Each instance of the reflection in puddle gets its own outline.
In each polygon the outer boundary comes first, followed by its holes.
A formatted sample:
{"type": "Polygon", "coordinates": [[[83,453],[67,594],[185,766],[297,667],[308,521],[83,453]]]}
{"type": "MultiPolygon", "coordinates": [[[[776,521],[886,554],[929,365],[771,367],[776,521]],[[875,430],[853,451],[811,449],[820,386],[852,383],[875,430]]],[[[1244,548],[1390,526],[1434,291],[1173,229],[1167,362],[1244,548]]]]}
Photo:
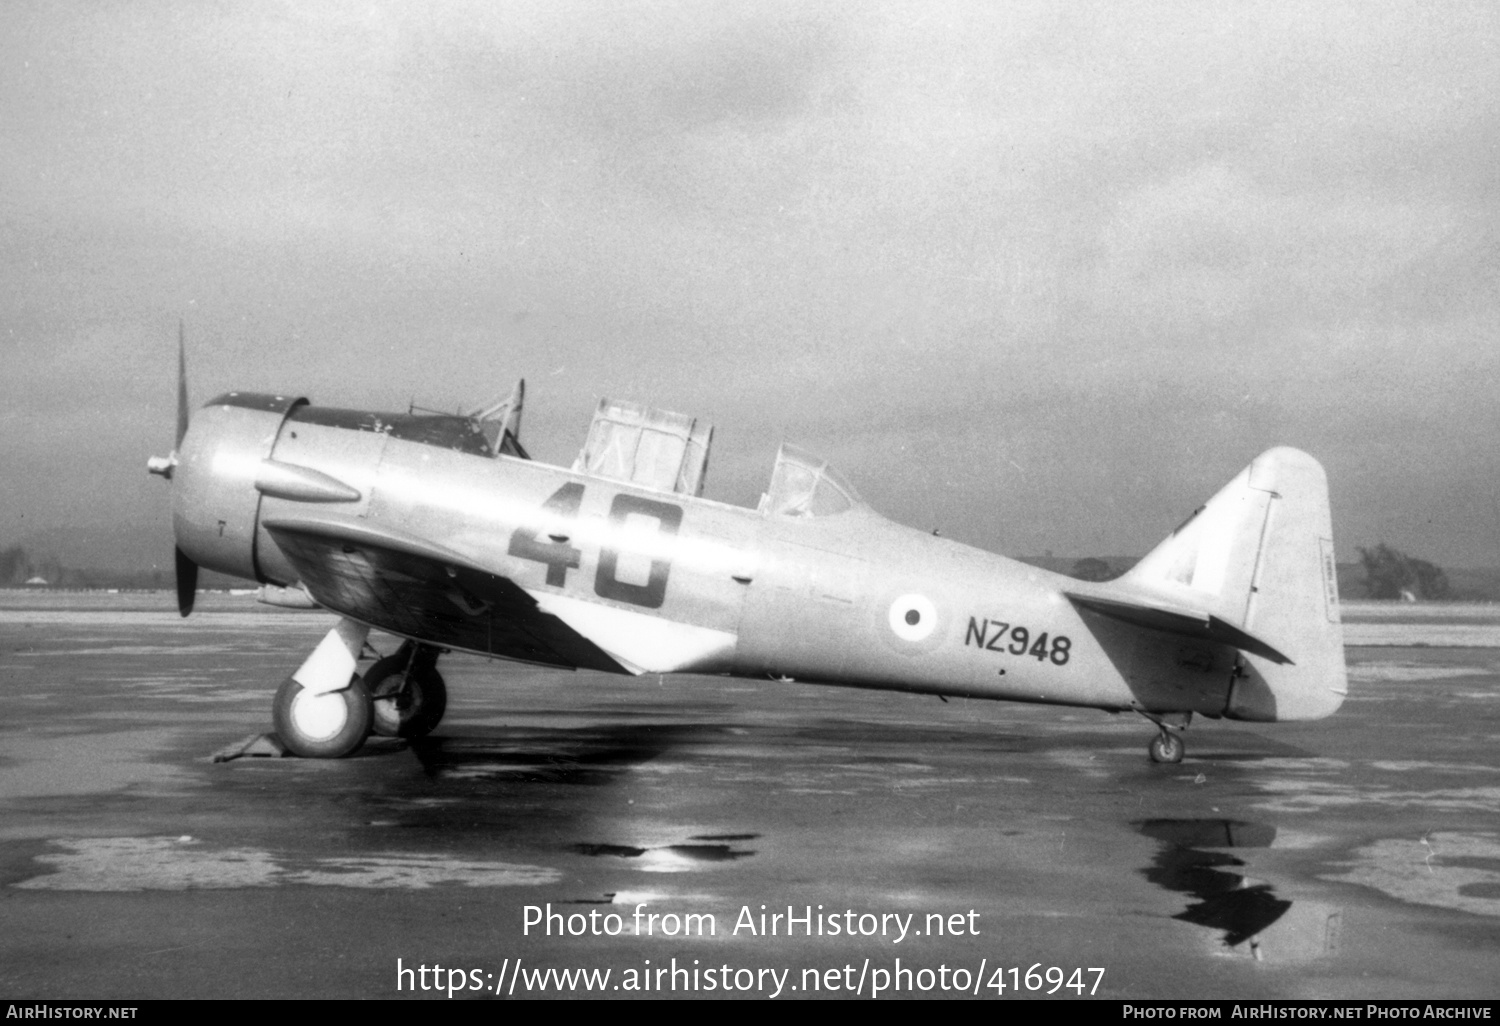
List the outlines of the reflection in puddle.
{"type": "Polygon", "coordinates": [[[1148,880],[1170,890],[1187,893],[1200,900],[1173,918],[1224,931],[1224,945],[1234,947],[1253,937],[1277,920],[1292,906],[1290,902],[1276,898],[1268,884],[1253,883],[1232,868],[1244,866],[1244,861],[1224,852],[1204,849],[1269,847],[1275,836],[1274,826],[1225,820],[1150,820],[1138,825],[1143,834],[1165,843],[1145,875],[1148,880]]]}
{"type": "Polygon", "coordinates": [[[480,732],[464,737],[428,737],[412,743],[411,748],[429,776],[457,781],[598,786],[613,782],[620,772],[639,767],[681,740],[684,730],[670,726],[629,724],[621,726],[573,730],[512,730],[480,732]]]}
{"type": "Polygon", "coordinates": [[[608,844],[597,844],[581,843],[573,846],[573,850],[580,854],[591,856],[613,856],[625,858],[638,857],[646,853],[647,849],[638,847],[608,844]]]}
{"type": "Polygon", "coordinates": [[[1252,879],[1237,870],[1246,862],[1223,849],[1268,848],[1276,840],[1276,828],[1265,824],[1219,819],[1189,819],[1181,820],[1150,820],[1136,824],[1143,834],[1163,844],[1151,867],[1142,871],[1148,880],[1168,889],[1188,894],[1197,900],[1174,918],[1222,932],[1222,944],[1232,951],[1248,941],[1248,953],[1259,960],[1271,953],[1279,960],[1315,958],[1336,952],[1341,914],[1318,903],[1300,902],[1297,914],[1289,915],[1294,903],[1276,896],[1270,884],[1252,879]]]}
{"type": "Polygon", "coordinates": [[[727,844],[683,844],[670,846],[665,850],[680,858],[695,862],[715,862],[732,861],[753,855],[754,851],[735,851],[727,844]]]}
{"type": "MultiPolygon", "coordinates": [[[[692,870],[703,864],[735,861],[755,854],[754,850],[736,850],[728,843],[687,843],[645,848],[632,846],[594,843],[580,843],[572,846],[573,851],[590,857],[607,856],[642,860],[632,867],[649,872],[680,872],[692,870]]],[[[749,840],[759,835],[753,834],[719,835],[728,840],[749,840]]]]}

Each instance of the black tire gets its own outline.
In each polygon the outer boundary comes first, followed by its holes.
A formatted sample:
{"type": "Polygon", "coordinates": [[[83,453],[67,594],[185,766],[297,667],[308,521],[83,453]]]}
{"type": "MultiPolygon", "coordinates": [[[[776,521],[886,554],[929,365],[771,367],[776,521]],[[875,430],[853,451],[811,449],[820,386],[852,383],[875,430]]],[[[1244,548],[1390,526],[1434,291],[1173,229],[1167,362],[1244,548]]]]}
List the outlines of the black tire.
{"type": "Polygon", "coordinates": [[[446,711],[446,685],[441,675],[435,668],[415,666],[403,651],[375,662],[364,678],[373,702],[371,726],[374,733],[384,736],[414,739],[425,736],[438,726],[446,711]]]}
{"type": "Polygon", "coordinates": [[[358,750],[368,734],[372,715],[370,695],[362,680],[356,676],[347,688],[321,695],[311,695],[294,679],[288,678],[278,690],[273,705],[273,721],[278,735],[288,751],[305,758],[342,758],[358,750]]]}
{"type": "Polygon", "coordinates": [[[1185,744],[1181,738],[1175,734],[1161,733],[1152,739],[1148,747],[1148,752],[1151,760],[1158,763],[1174,764],[1182,762],[1185,752],[1185,744]]]}

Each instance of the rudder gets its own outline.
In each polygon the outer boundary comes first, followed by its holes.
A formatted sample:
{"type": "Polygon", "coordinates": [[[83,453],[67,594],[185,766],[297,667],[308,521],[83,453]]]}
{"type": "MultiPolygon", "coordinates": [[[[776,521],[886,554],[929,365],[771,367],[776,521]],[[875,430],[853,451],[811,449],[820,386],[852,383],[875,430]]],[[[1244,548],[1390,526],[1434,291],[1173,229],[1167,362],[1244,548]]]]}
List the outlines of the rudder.
{"type": "Polygon", "coordinates": [[[1319,462],[1296,449],[1278,448],[1261,455],[1250,468],[1250,484],[1272,494],[1258,564],[1247,609],[1247,630],[1280,641],[1293,663],[1281,666],[1247,653],[1242,675],[1233,686],[1227,716],[1255,720],[1308,720],[1326,717],[1339,708],[1348,692],[1326,476],[1319,462]]]}

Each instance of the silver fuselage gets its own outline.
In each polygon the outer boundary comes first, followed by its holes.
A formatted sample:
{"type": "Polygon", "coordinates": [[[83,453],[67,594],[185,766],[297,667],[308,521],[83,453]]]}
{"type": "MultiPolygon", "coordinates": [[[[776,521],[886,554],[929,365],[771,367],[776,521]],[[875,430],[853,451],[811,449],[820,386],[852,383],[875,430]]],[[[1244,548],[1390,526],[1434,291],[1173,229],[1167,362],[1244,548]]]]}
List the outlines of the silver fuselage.
{"type": "MultiPolygon", "coordinates": [[[[1089,707],[1264,718],[1233,700],[1240,655],[1231,647],[1126,625],[1077,607],[1063,592],[1107,590],[891,522],[862,504],[824,516],[783,516],[632,485],[521,459],[476,452],[460,437],[451,445],[401,437],[375,414],[314,418],[290,399],[228,396],[199,411],[178,455],[174,519],[179,545],[199,566],[278,585],[292,585],[299,576],[264,525],[315,508],[428,539],[526,590],[540,605],[594,638],[630,672],[675,672],[781,678],[816,683],[1089,707]]],[[[400,630],[374,609],[333,609],[376,628],[400,630]]]]}

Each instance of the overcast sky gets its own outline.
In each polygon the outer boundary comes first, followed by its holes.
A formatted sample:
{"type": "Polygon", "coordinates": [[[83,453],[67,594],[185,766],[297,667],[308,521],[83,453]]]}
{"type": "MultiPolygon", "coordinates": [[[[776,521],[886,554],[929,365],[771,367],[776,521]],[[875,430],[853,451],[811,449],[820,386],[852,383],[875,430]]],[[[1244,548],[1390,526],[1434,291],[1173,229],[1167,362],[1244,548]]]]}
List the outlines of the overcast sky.
{"type": "Polygon", "coordinates": [[[168,566],[169,487],[143,465],[172,447],[177,321],[185,320],[194,402],[231,388],[298,392],[321,404],[383,409],[476,406],[528,378],[525,444],[543,461],[571,462],[601,394],[707,417],[717,427],[706,495],[753,505],[783,438],[828,456],[880,512],[1007,554],[1141,554],[1264,448],[1283,443],[1310,450],[1329,470],[1340,559],[1380,540],[1449,566],[1500,565],[1500,4],[1474,3],[901,3],[847,2],[95,3],[16,0],[0,10],[0,545],[57,525],[158,524],[168,566]]]}

